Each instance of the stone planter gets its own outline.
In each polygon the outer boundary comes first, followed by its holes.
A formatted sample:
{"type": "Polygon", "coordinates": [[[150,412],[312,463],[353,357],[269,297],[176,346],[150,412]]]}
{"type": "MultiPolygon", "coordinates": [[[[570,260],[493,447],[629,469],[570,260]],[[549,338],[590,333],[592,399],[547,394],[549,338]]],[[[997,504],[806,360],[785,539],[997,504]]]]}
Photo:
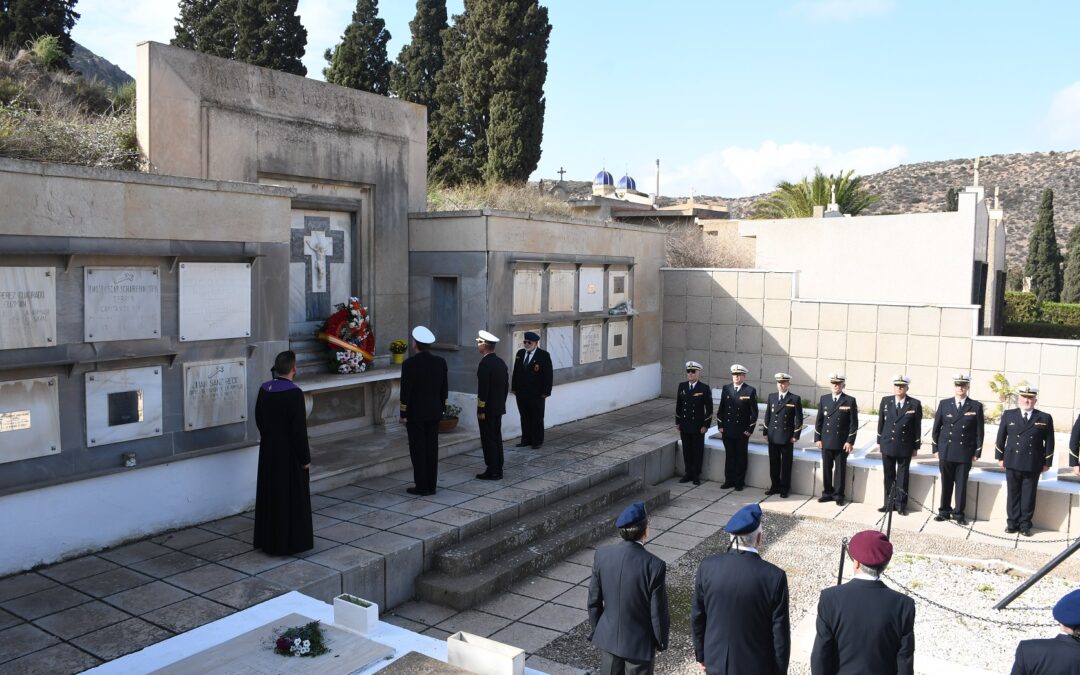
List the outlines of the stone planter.
{"type": "Polygon", "coordinates": [[[447,638],[447,663],[483,675],[524,675],[524,650],[465,632],[457,632],[447,638]]]}
{"type": "Polygon", "coordinates": [[[403,353],[391,353],[391,363],[397,365],[402,365],[406,354],[403,353]]]}
{"type": "Polygon", "coordinates": [[[454,430],[458,424],[459,418],[457,417],[445,417],[438,422],[438,433],[446,433],[454,430]]]}
{"type": "Polygon", "coordinates": [[[362,635],[367,635],[374,630],[379,621],[379,612],[377,604],[357,597],[350,594],[344,593],[334,598],[334,625],[343,628],[356,632],[362,635]]]}

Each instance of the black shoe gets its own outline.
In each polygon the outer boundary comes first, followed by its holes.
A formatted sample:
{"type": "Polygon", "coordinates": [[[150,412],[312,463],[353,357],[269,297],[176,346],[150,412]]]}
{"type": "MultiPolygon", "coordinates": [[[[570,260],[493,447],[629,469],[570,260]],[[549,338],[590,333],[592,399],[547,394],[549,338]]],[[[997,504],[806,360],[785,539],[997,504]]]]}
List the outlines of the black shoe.
{"type": "Polygon", "coordinates": [[[425,491],[423,491],[418,488],[414,487],[406,488],[406,492],[410,494],[417,495],[423,495],[425,491]]]}
{"type": "Polygon", "coordinates": [[[901,507],[898,512],[900,516],[907,516],[908,514],[906,507],[901,507]]]}
{"type": "Polygon", "coordinates": [[[695,479],[692,481],[695,486],[700,486],[701,484],[701,480],[699,479],[695,479]]]}
{"type": "Polygon", "coordinates": [[[942,515],[938,514],[940,515],[935,515],[933,519],[936,522],[941,522],[949,520],[950,519],[946,516],[942,515]]]}
{"type": "Polygon", "coordinates": [[[722,488],[720,489],[729,489],[735,487],[734,483],[729,482],[725,481],[720,487],[722,488]]]}
{"type": "Polygon", "coordinates": [[[687,483],[692,481],[693,479],[688,475],[684,475],[681,479],[680,477],[679,483],[687,483]]]}
{"type": "Polygon", "coordinates": [[[771,487],[764,491],[764,495],[770,496],[775,494],[779,491],[772,487],[771,487]]]}
{"type": "Polygon", "coordinates": [[[843,496],[839,496],[835,499],[837,506],[844,506],[845,504],[845,499],[843,496]]]}
{"type": "Polygon", "coordinates": [[[1025,537],[1032,537],[1034,533],[1032,531],[1030,528],[1028,528],[1021,531],[1021,535],[1025,537]]]}
{"type": "Polygon", "coordinates": [[[1016,528],[1011,526],[1007,526],[1005,529],[1005,533],[1008,534],[1016,534],[1019,530],[1016,528]]]}
{"type": "Polygon", "coordinates": [[[531,443],[522,441],[516,444],[515,447],[525,447],[531,445],[531,443]]]}
{"type": "Polygon", "coordinates": [[[788,492],[785,491],[780,493],[780,497],[783,499],[789,498],[788,497],[788,492]]]}
{"type": "Polygon", "coordinates": [[[829,502],[834,500],[834,497],[831,495],[824,495],[824,494],[816,500],[820,503],[824,503],[829,502]]]}
{"type": "Polygon", "coordinates": [[[542,444],[534,444],[530,447],[532,447],[532,449],[540,449],[542,446],[542,444]]]}
{"type": "Polygon", "coordinates": [[[744,490],[744,486],[742,485],[738,485],[734,487],[735,491],[742,491],[744,490]]]}
{"type": "Polygon", "coordinates": [[[885,506],[882,506],[877,509],[878,512],[885,513],[889,511],[889,507],[885,506]]]}
{"type": "Polygon", "coordinates": [[[485,470],[485,472],[478,474],[475,475],[476,478],[480,480],[486,480],[490,479],[491,474],[490,471],[485,470]]]}
{"type": "Polygon", "coordinates": [[[961,526],[966,526],[969,524],[963,516],[961,516],[954,519],[956,523],[957,524],[961,526]]]}

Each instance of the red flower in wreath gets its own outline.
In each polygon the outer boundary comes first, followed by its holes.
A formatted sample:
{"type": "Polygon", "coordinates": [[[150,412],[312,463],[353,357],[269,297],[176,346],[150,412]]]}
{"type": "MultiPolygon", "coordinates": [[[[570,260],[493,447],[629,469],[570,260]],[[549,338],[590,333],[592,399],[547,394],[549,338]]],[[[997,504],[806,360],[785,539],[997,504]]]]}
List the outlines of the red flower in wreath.
{"type": "Polygon", "coordinates": [[[339,304],[336,310],[326,321],[318,337],[327,343],[336,355],[332,363],[338,373],[363,372],[372,361],[375,344],[375,337],[371,328],[370,316],[367,310],[360,302],[359,298],[352,297],[345,303],[339,304]]]}

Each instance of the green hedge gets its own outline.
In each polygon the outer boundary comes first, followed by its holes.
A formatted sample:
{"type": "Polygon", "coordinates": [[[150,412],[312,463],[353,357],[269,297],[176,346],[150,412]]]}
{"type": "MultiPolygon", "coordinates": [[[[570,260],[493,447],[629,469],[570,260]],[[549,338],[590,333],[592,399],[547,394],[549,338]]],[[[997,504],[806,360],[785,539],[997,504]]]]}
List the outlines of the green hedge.
{"type": "Polygon", "coordinates": [[[1007,324],[1039,324],[1054,325],[1066,327],[1080,327],[1080,304],[1049,302],[1039,302],[1035,294],[1020,292],[1006,292],[1006,298],[1005,319],[1007,324]]]}
{"type": "Polygon", "coordinates": [[[1005,292],[1005,323],[1028,323],[1038,321],[1040,308],[1038,299],[1034,294],[1021,292],[1005,292]]]}
{"type": "Polygon", "coordinates": [[[1042,322],[1028,322],[1020,323],[1006,322],[1004,332],[1006,336],[1080,340],[1080,326],[1055,324],[1042,322]]]}
{"type": "Polygon", "coordinates": [[[1080,304],[1059,303],[1051,302],[1043,302],[1040,306],[1040,314],[1039,319],[1041,322],[1066,326],[1080,326],[1080,304]]]}

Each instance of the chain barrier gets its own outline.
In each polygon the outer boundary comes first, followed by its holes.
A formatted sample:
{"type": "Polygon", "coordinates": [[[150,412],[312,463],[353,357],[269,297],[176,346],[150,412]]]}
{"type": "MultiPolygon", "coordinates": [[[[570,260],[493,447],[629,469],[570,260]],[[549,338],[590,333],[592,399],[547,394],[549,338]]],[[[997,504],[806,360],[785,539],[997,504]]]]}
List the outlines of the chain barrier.
{"type": "MultiPolygon", "coordinates": [[[[974,526],[968,527],[960,524],[950,518],[946,522],[963,529],[967,529],[974,534],[989,538],[1021,544],[1029,543],[1026,539],[1019,538],[1015,536],[1003,536],[981,531],[974,528],[974,526]]],[[[1069,544],[1076,539],[1067,537],[1065,538],[1031,540],[1032,544],[1062,543],[1069,544]]],[[[915,498],[909,493],[907,493],[907,498],[909,502],[913,502],[920,507],[920,509],[936,516],[938,515],[937,511],[927,506],[915,498]]],[[[897,490],[902,493],[903,490],[897,486],[897,490]]]]}
{"type": "Polygon", "coordinates": [[[883,572],[880,576],[887,580],[905,594],[917,600],[941,610],[966,618],[973,620],[1012,628],[1023,629],[1057,627],[1058,623],[1046,623],[1048,624],[997,620],[964,612],[940,603],[914,591],[890,576],[883,572]]]}

